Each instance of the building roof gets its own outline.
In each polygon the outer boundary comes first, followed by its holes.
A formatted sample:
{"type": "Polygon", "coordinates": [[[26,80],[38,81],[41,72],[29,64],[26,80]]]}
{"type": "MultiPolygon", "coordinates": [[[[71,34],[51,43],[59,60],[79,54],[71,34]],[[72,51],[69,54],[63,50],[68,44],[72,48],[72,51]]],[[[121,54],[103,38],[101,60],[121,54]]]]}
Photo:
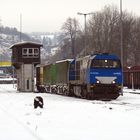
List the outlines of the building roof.
{"type": "Polygon", "coordinates": [[[14,43],[11,47],[10,45],[10,49],[14,48],[12,47],[19,47],[25,45],[29,44],[27,45],[33,45],[41,47],[44,45],[38,43],[32,42],[19,42],[15,44],[14,43]]]}

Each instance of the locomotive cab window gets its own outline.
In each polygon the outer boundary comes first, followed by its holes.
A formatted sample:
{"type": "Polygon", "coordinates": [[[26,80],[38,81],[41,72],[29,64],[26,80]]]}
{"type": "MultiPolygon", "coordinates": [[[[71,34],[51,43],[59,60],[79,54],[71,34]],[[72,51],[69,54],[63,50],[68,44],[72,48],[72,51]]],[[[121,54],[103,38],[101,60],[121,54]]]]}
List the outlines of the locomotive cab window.
{"type": "Polygon", "coordinates": [[[92,68],[121,68],[121,66],[120,61],[116,60],[110,60],[104,59],[106,60],[99,59],[95,59],[97,60],[92,60],[91,67],[92,68]]]}

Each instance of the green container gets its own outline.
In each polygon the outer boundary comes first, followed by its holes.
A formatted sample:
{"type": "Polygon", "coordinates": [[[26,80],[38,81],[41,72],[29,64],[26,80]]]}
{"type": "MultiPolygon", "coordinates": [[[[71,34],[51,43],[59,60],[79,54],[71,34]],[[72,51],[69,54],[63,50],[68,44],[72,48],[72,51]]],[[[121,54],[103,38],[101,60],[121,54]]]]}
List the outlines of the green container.
{"type": "Polygon", "coordinates": [[[50,72],[51,64],[47,65],[45,65],[44,68],[43,72],[44,70],[43,76],[45,86],[46,85],[51,84],[51,77],[50,72]]]}
{"type": "Polygon", "coordinates": [[[50,76],[51,78],[50,77],[51,83],[52,84],[56,84],[56,64],[51,64],[50,71],[50,76]]]}
{"type": "Polygon", "coordinates": [[[70,60],[65,60],[61,61],[58,61],[54,64],[45,65],[44,68],[43,73],[44,71],[43,77],[45,86],[46,85],[51,85],[55,84],[53,85],[57,84],[55,85],[62,84],[67,84],[68,78],[68,71],[70,60]]]}
{"type": "Polygon", "coordinates": [[[44,76],[43,74],[44,83],[45,85],[49,85],[56,84],[56,65],[54,64],[48,64],[50,65],[46,65],[44,68],[44,76]]]}
{"type": "Polygon", "coordinates": [[[56,74],[57,72],[56,79],[57,84],[67,84],[68,80],[68,70],[70,61],[69,60],[65,60],[63,61],[58,61],[56,64],[56,69],[57,71],[56,74]]]}

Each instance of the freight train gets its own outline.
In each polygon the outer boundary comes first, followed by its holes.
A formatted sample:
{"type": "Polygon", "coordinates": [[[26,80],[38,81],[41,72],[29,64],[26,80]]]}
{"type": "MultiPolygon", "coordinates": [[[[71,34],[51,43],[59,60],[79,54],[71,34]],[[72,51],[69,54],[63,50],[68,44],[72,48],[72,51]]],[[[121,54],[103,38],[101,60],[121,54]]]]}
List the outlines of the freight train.
{"type": "Polygon", "coordinates": [[[36,80],[37,90],[40,92],[47,92],[65,95],[70,96],[74,96],[89,99],[116,99],[121,94],[122,88],[122,70],[121,63],[119,59],[116,55],[110,54],[104,53],[106,54],[96,54],[90,55],[80,58],[72,59],[68,59],[60,61],[57,61],[56,63],[44,65],[37,66],[36,71],[36,80]]]}
{"type": "Polygon", "coordinates": [[[136,89],[140,89],[140,66],[134,66],[132,67],[126,67],[123,69],[124,73],[124,86],[129,88],[136,89]]]}

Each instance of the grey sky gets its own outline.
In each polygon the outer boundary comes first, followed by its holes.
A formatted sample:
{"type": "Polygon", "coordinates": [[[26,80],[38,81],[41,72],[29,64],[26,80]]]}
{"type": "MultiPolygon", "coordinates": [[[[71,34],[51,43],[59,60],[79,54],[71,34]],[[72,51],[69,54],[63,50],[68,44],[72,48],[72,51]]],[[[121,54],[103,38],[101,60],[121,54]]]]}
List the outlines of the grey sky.
{"type": "MultiPolygon", "coordinates": [[[[74,17],[80,19],[80,21],[84,20],[82,16],[77,15],[77,12],[84,12],[82,13],[94,12],[98,10],[100,10],[106,5],[110,4],[114,4],[119,7],[120,0],[0,0],[0,17],[2,21],[2,24],[5,26],[15,27],[19,29],[20,23],[19,25],[20,13],[22,13],[22,32],[48,31],[52,32],[57,31],[59,31],[62,25],[68,17],[74,17]]],[[[130,12],[132,12],[139,16],[140,16],[140,11],[139,0],[122,0],[123,2],[123,9],[125,9],[130,12]]],[[[81,24],[83,24],[82,21],[81,24]]]]}

